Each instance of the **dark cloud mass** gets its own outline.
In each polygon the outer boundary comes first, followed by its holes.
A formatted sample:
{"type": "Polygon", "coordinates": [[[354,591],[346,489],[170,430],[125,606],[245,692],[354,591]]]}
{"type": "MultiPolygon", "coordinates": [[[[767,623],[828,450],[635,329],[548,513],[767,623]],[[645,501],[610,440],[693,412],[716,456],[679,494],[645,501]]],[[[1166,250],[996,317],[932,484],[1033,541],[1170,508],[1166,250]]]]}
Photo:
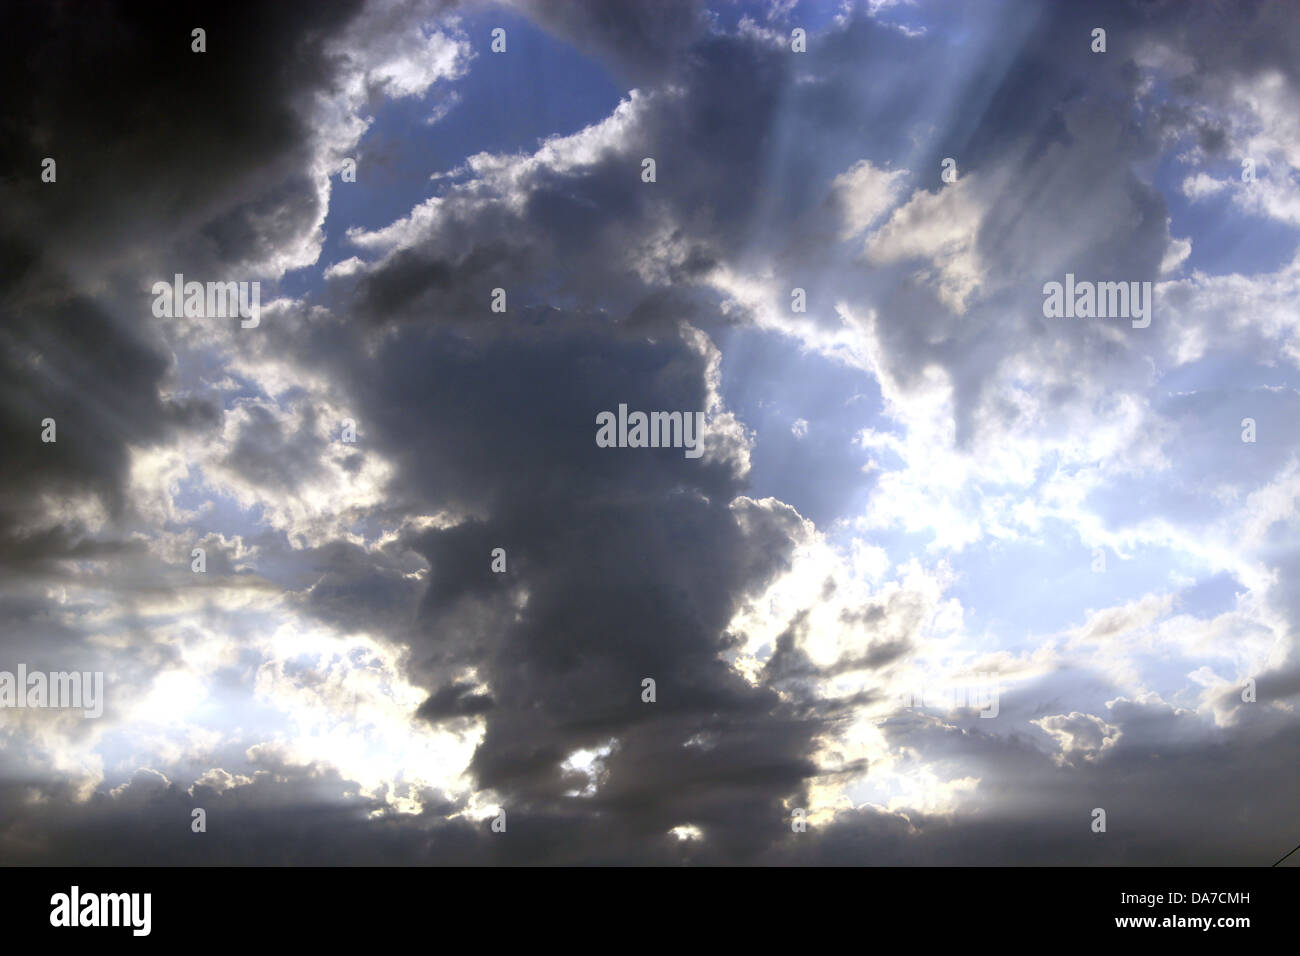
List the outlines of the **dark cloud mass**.
{"type": "Polygon", "coordinates": [[[105,715],[0,709],[0,858],[16,864],[822,864],[1263,864],[1294,844],[1300,704],[1297,248],[1300,226],[1300,17],[1289,3],[980,3],[400,2],[8,4],[0,12],[0,441],[0,666],[105,672],[105,715]],[[511,85],[548,83],[489,48],[495,24],[612,82],[622,98],[610,114],[572,114],[549,138],[512,153],[486,152],[455,91],[494,82],[508,122],[511,85]],[[1042,286],[1065,276],[1153,284],[1153,323],[1045,318],[1042,286]],[[706,414],[702,449],[598,447],[597,415],[620,408],[706,414]],[[186,279],[260,283],[260,320],[155,315],[152,283],[186,279]],[[431,177],[418,186],[345,181],[340,163],[383,141],[431,177]],[[906,693],[972,687],[996,673],[1001,691],[994,720],[975,703],[900,705],[906,693]],[[430,167],[417,146],[430,123],[457,168],[430,167]],[[1266,227],[1275,256],[1251,263],[1236,237],[1266,227]],[[1259,158],[1257,190],[1240,191],[1242,152],[1259,158]],[[207,809],[208,840],[189,830],[194,806],[207,809]],[[808,53],[791,52],[793,28],[807,28],[808,53]]]}

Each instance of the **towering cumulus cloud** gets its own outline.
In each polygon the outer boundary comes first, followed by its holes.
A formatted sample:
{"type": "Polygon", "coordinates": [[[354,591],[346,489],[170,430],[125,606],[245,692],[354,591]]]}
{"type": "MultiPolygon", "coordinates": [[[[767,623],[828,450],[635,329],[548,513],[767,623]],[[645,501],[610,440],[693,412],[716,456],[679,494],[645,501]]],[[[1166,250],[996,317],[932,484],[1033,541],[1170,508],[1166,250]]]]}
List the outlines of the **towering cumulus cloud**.
{"type": "Polygon", "coordinates": [[[1295,843],[1300,685],[1300,19],[1289,4],[655,2],[501,3],[362,0],[344,3],[6,4],[0,12],[0,338],[0,675],[0,858],[42,864],[1270,864],[1295,843]]]}

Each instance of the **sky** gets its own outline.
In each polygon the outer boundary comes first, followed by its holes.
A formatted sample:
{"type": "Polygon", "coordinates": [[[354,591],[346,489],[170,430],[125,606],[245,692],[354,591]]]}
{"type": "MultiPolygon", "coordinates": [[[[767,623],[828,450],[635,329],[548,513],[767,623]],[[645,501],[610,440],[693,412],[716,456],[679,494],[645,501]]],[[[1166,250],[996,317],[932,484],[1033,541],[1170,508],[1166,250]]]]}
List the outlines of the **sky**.
{"type": "Polygon", "coordinates": [[[1270,865],[1300,840],[1300,16],[1291,2],[812,2],[350,0],[324,3],[7,3],[0,12],[0,436],[0,860],[14,865],[1270,865]],[[605,447],[598,416],[620,409],[700,417],[698,447],[605,447]],[[102,674],[102,714],[4,697],[4,673],[102,674]],[[257,287],[257,314],[170,308],[173,277],[257,287]],[[1050,309],[1051,285],[1122,283],[1132,301],[1095,317],[1050,309]]]}

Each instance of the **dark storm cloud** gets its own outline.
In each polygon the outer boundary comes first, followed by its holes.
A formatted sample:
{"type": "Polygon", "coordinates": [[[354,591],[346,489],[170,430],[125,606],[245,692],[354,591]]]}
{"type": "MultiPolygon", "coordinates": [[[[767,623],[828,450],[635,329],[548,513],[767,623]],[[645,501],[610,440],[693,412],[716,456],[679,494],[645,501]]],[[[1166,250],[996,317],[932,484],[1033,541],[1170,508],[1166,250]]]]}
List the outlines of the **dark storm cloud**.
{"type": "MultiPolygon", "coordinates": [[[[379,808],[364,799],[340,806],[338,794],[354,788],[335,774],[269,766],[286,782],[274,785],[267,775],[223,793],[199,784],[190,795],[152,774],[140,775],[118,797],[94,797],[87,805],[56,797],[56,805],[16,813],[23,791],[11,783],[1,801],[5,854],[14,863],[102,864],[189,863],[330,865],[348,862],[393,865],[528,863],[728,863],[742,860],[781,865],[1141,865],[1156,859],[1168,865],[1268,865],[1288,850],[1276,838],[1287,832],[1293,808],[1277,782],[1300,758],[1300,741],[1293,726],[1259,725],[1232,739],[1170,747],[1165,726],[1148,728],[1158,745],[1122,742],[1102,760],[1058,768],[1026,739],[968,732],[908,717],[890,726],[891,739],[978,773],[1004,802],[972,816],[910,812],[905,817],[872,808],[841,812],[832,821],[796,834],[754,795],[789,776],[777,757],[759,758],[783,732],[768,722],[761,727],[743,774],[710,769],[707,730],[700,747],[677,748],[650,737],[625,758],[662,765],[684,790],[673,799],[672,811],[689,813],[725,841],[682,843],[654,832],[660,821],[642,789],[613,790],[563,810],[508,812],[508,833],[494,836],[485,824],[443,820],[439,815],[452,809],[432,795],[423,815],[364,820],[358,810],[379,808]],[[203,806],[222,840],[201,841],[187,831],[192,807],[203,806]],[[1092,832],[1093,809],[1107,810],[1107,832],[1092,832]]],[[[605,787],[623,784],[623,773],[613,760],[605,787]]],[[[1165,712],[1144,718],[1158,724],[1175,719],[1165,712]]],[[[738,748],[747,728],[731,725],[738,748]]]]}
{"type": "Polygon", "coordinates": [[[372,628],[394,640],[408,640],[417,608],[425,586],[409,577],[421,563],[405,546],[388,548],[380,551],[363,549],[354,544],[337,541],[298,553],[288,553],[282,542],[278,541],[276,553],[259,555],[259,567],[276,567],[281,554],[292,576],[273,575],[274,582],[298,593],[304,608],[314,616],[333,625],[345,634],[372,628]]]}
{"type": "Polygon", "coordinates": [[[0,30],[9,46],[0,65],[0,82],[23,95],[7,97],[0,126],[9,145],[0,172],[4,183],[5,235],[38,245],[45,258],[98,261],[171,240],[183,247],[172,251],[179,259],[233,265],[252,260],[260,244],[284,239],[314,214],[315,189],[303,179],[312,131],[303,123],[304,98],[329,85],[333,71],[322,44],[354,15],[360,4],[269,5],[237,2],[182,8],[166,3],[105,3],[62,5],[23,2],[5,5],[0,30]],[[40,182],[41,160],[48,155],[59,163],[57,184],[40,182]],[[191,52],[191,31],[198,26],[207,31],[207,53],[191,52]]]}
{"type": "Polygon", "coordinates": [[[0,161],[0,321],[4,347],[0,370],[0,434],[11,456],[0,486],[0,523],[7,538],[17,522],[40,520],[35,495],[92,492],[114,513],[121,511],[126,445],[152,445],[173,430],[213,426],[219,413],[203,398],[164,402],[158,395],[171,361],[150,327],[148,285],[163,276],[133,271],[161,254],[177,272],[207,269],[211,277],[262,258],[269,248],[301,232],[319,213],[315,188],[303,178],[311,133],[296,110],[311,91],[328,85],[332,70],[321,43],[356,11],[356,4],[280,5],[229,3],[200,8],[150,3],[46,4],[8,3],[0,13],[0,86],[9,91],[0,110],[0,133],[8,145],[0,161]],[[207,30],[208,53],[191,53],[190,31],[198,25],[207,30]],[[41,443],[41,419],[56,419],[58,443],[41,443]],[[57,182],[41,182],[42,158],[57,161],[57,182]],[[103,297],[87,291],[111,283],[119,294],[103,297]]]}
{"type": "Polygon", "coordinates": [[[493,701],[489,694],[474,693],[473,686],[465,682],[455,682],[445,686],[429,697],[417,712],[417,716],[435,723],[449,718],[473,716],[486,713],[492,709],[493,701]]]}
{"type": "MultiPolygon", "coordinates": [[[[487,733],[470,766],[479,787],[493,789],[523,830],[553,816],[566,820],[563,859],[582,859],[588,852],[637,854],[640,840],[656,844],[674,825],[707,823],[719,844],[745,856],[757,849],[749,828],[780,817],[780,801],[814,771],[807,753],[818,724],[787,713],[770,689],[749,686],[718,658],[728,647],[726,627],[740,600],[787,566],[795,526],[789,510],[754,504],[729,506],[741,486],[723,465],[686,459],[679,449],[600,449],[594,443],[596,412],[624,402],[635,408],[691,410],[702,406],[703,358],[677,341],[647,342],[596,322],[558,315],[534,334],[523,319],[512,333],[473,342],[408,326],[389,338],[370,367],[347,361],[373,442],[403,469],[397,488],[426,508],[451,504],[488,515],[449,529],[424,533],[410,542],[429,562],[430,582],[421,610],[416,672],[435,676],[471,666],[491,691],[474,695],[462,684],[441,684],[421,710],[430,720],[482,712],[487,733]],[[560,764],[576,750],[599,747],[616,740],[602,785],[593,797],[574,797],[560,764]],[[489,555],[496,546],[507,551],[508,573],[492,574],[489,555]],[[657,681],[657,702],[641,701],[642,681],[657,681]],[[707,748],[687,745],[702,733],[715,738],[707,748]],[[615,822],[590,828],[593,813],[615,822]]],[[[529,858],[523,840],[508,852],[529,858]]]]}
{"type": "Polygon", "coordinates": [[[91,298],[75,293],[58,275],[38,275],[35,264],[21,265],[12,256],[8,261],[19,270],[0,280],[0,437],[6,446],[6,466],[0,474],[0,562],[35,565],[59,557],[77,557],[109,546],[88,541],[86,530],[75,520],[52,528],[45,524],[41,500],[88,493],[96,496],[111,516],[121,516],[128,445],[152,445],[181,428],[205,427],[215,422],[216,412],[204,401],[177,403],[161,399],[157,390],[166,370],[166,360],[134,325],[110,313],[91,298]],[[46,419],[53,419],[53,442],[43,442],[46,419]]]}
{"type": "Polygon", "coordinates": [[[333,771],[270,765],[252,778],[252,782],[230,789],[195,784],[192,793],[153,772],[140,772],[116,794],[96,794],[87,802],[77,802],[68,794],[53,794],[50,803],[34,812],[24,805],[24,786],[6,783],[0,790],[0,851],[11,865],[137,866],[142,865],[427,865],[432,862],[474,865],[491,859],[492,837],[467,822],[449,823],[435,815],[452,809],[431,794],[425,818],[367,819],[367,812],[382,809],[382,801],[357,797],[356,786],[333,771]],[[197,807],[206,810],[208,833],[192,833],[192,810],[197,807]]]}
{"type": "MultiPolygon", "coordinates": [[[[165,398],[174,364],[151,315],[150,284],[177,271],[212,280],[260,264],[269,253],[300,240],[322,213],[317,186],[308,177],[316,132],[305,120],[314,94],[330,89],[337,66],[323,49],[360,8],[355,2],[305,5],[118,3],[56,4],[18,1],[0,8],[0,133],[7,144],[0,160],[0,435],[7,449],[0,481],[0,563],[5,567],[3,666],[108,669],[119,697],[109,696],[106,719],[176,658],[173,646],[152,641],[134,606],[185,587],[228,583],[234,570],[218,540],[195,536],[209,549],[209,575],[192,575],[187,560],[161,569],[128,534],[125,494],[129,448],[155,448],[187,431],[211,431],[220,421],[219,405],[206,396],[165,398]],[[74,603],[50,610],[59,585],[101,584],[131,644],[119,653],[94,645],[66,621],[103,609],[74,603]],[[95,531],[62,504],[88,495],[100,503],[110,522],[95,531]],[[191,29],[207,31],[207,53],[191,52],[191,29]],[[57,181],[41,182],[43,158],[57,161],[57,181]],[[57,442],[41,442],[44,418],[56,419],[57,442]],[[47,579],[38,605],[33,573],[47,579]]],[[[45,852],[23,836],[33,786],[59,790],[47,767],[16,769],[8,758],[3,809],[8,860],[45,852]]],[[[111,826],[99,830],[97,840],[129,847],[129,839],[111,826]]],[[[58,800],[52,818],[56,834],[78,811],[61,820],[58,800]]],[[[127,826],[139,808],[114,813],[127,826]]],[[[252,435],[239,452],[257,456],[252,435]]]]}

